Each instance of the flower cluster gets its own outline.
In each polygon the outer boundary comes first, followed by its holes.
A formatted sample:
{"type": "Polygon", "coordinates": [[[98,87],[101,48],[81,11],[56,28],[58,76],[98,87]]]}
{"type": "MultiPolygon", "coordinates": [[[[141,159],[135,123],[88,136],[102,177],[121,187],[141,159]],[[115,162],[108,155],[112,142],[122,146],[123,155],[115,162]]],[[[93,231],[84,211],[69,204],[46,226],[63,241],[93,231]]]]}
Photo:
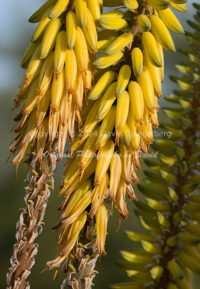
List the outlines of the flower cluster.
{"type": "Polygon", "coordinates": [[[94,237],[97,241],[97,254],[105,254],[105,244],[108,215],[112,214],[113,207],[116,206],[122,218],[127,218],[128,214],[126,202],[126,197],[132,200],[137,200],[132,186],[138,182],[137,171],[140,167],[140,152],[148,153],[149,147],[153,140],[153,132],[152,127],[158,127],[157,113],[158,107],[158,99],[162,92],[162,81],[164,77],[164,65],[163,48],[169,51],[175,51],[174,43],[170,34],[168,28],[177,33],[183,33],[183,28],[169,6],[182,11],[187,11],[185,4],[176,4],[172,1],[135,1],[104,1],[104,6],[117,8],[103,14],[97,19],[98,34],[97,51],[98,58],[93,63],[96,68],[93,88],[88,94],[88,100],[87,113],[83,113],[83,124],[70,149],[73,158],[67,160],[63,184],[59,194],[64,196],[64,200],[61,206],[62,214],[55,229],[60,229],[58,255],[56,259],[47,263],[47,269],[58,268],[66,260],[65,270],[70,270],[69,264],[77,264],[73,260],[74,256],[72,248],[77,248],[78,235],[83,240],[84,227],[92,223],[94,227],[94,237]],[[73,234],[71,233],[79,223],[79,229],[73,234]]]}

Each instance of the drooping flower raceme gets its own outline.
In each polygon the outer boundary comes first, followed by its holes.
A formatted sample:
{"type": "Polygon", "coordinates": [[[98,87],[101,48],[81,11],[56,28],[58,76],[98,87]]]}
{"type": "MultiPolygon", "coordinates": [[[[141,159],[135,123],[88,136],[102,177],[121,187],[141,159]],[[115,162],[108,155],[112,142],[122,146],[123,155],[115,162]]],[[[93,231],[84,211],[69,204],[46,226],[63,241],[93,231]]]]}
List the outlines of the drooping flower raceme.
{"type": "Polygon", "coordinates": [[[153,140],[152,127],[158,127],[157,113],[158,107],[158,99],[162,92],[161,84],[164,77],[164,65],[163,48],[169,51],[175,51],[174,43],[170,34],[168,28],[177,33],[183,33],[183,28],[169,6],[183,12],[187,10],[185,4],[177,4],[172,1],[108,1],[103,2],[104,6],[118,8],[102,14],[97,20],[98,32],[97,52],[99,55],[94,63],[97,70],[95,75],[93,88],[88,95],[88,105],[82,114],[83,124],[78,135],[70,148],[71,157],[66,163],[66,169],[60,193],[64,195],[64,200],[61,206],[62,214],[55,229],[60,228],[58,255],[56,259],[47,263],[46,269],[58,268],[65,261],[65,269],[69,273],[72,269],[77,272],[77,250],[87,243],[86,226],[93,226],[93,237],[97,239],[97,253],[101,254],[105,253],[105,240],[108,216],[112,211],[113,207],[116,206],[121,216],[127,219],[128,213],[126,202],[126,195],[132,200],[137,199],[132,185],[138,182],[137,171],[140,166],[140,152],[147,152],[153,140]],[[80,219],[84,219],[85,224],[79,234],[70,234],[76,224],[80,219]],[[82,217],[87,215],[87,219],[82,217]],[[69,238],[70,242],[65,242],[69,238]]]}

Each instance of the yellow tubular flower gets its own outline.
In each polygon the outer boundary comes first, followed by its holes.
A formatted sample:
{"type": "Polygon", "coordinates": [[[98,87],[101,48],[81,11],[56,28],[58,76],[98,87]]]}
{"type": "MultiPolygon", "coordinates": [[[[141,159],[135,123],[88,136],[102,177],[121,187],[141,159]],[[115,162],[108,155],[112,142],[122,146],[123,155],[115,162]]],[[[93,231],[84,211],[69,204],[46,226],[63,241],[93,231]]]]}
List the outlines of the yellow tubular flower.
{"type": "Polygon", "coordinates": [[[91,162],[92,161],[97,150],[96,147],[97,136],[96,134],[98,133],[95,133],[89,137],[85,143],[82,150],[79,167],[80,173],[81,177],[82,176],[84,172],[91,162]]]}
{"type": "Polygon", "coordinates": [[[67,7],[68,3],[69,5],[69,0],[58,0],[57,2],[51,10],[49,14],[49,18],[52,19],[54,19],[58,17],[64,12],[67,7]]]}
{"type": "Polygon", "coordinates": [[[100,185],[100,183],[104,175],[107,171],[109,167],[114,151],[114,145],[113,141],[110,140],[103,148],[100,152],[99,155],[97,162],[97,164],[95,172],[95,183],[96,185],[100,185]]]}
{"type": "Polygon", "coordinates": [[[158,14],[161,18],[167,27],[171,30],[176,33],[184,33],[183,27],[182,26],[179,21],[175,15],[171,10],[172,9],[168,8],[164,10],[158,10],[158,14]]]}
{"type": "Polygon", "coordinates": [[[110,30],[114,30],[118,29],[117,30],[127,27],[127,22],[125,20],[118,17],[102,17],[98,20],[100,24],[103,28],[110,30]]]}
{"type": "Polygon", "coordinates": [[[93,195],[91,207],[90,216],[92,218],[96,215],[97,211],[101,204],[104,198],[107,191],[108,186],[109,182],[109,177],[107,173],[106,173],[103,178],[101,184],[99,186],[95,186],[93,195]]]}
{"type": "Polygon", "coordinates": [[[126,65],[125,65],[123,66],[122,66],[119,72],[118,81],[117,80],[116,96],[119,97],[125,90],[129,82],[131,75],[131,70],[130,66],[126,65]]]}
{"type": "Polygon", "coordinates": [[[100,121],[104,119],[107,114],[110,110],[116,98],[116,87],[117,83],[115,82],[113,82],[106,91],[104,95],[103,95],[99,104],[99,105],[96,117],[98,121],[100,121]]]}
{"type": "Polygon", "coordinates": [[[52,50],[54,46],[56,38],[56,36],[59,31],[61,26],[61,22],[59,18],[51,21],[48,25],[43,37],[41,47],[41,52],[40,57],[41,59],[45,59],[49,54],[52,50]]]}
{"type": "Polygon", "coordinates": [[[75,44],[75,50],[78,66],[79,70],[82,72],[86,72],[88,67],[89,62],[89,58],[88,49],[85,37],[81,28],[79,27],[78,26],[77,32],[75,44]]]}
{"type": "Polygon", "coordinates": [[[146,107],[151,111],[153,110],[154,106],[154,91],[153,84],[150,73],[146,67],[145,66],[142,73],[138,78],[138,82],[142,90],[146,107]]]}
{"type": "Polygon", "coordinates": [[[139,15],[137,19],[138,24],[140,27],[140,28],[143,32],[146,31],[150,31],[151,29],[151,23],[148,17],[149,16],[143,15],[139,15]]]}
{"type": "Polygon", "coordinates": [[[94,86],[88,97],[91,100],[95,100],[100,97],[105,90],[112,81],[114,80],[115,74],[113,71],[109,71],[102,75],[101,77],[94,86]]]}
{"type": "Polygon", "coordinates": [[[75,0],[75,8],[77,21],[78,25],[79,25],[83,28],[85,27],[87,19],[87,8],[85,0],[75,0]]]}
{"type": "Polygon", "coordinates": [[[25,88],[27,88],[39,73],[41,68],[42,62],[42,60],[40,58],[40,53],[41,47],[39,46],[41,45],[37,46],[29,62],[27,69],[27,71],[24,77],[19,94],[25,90],[25,88]]]}
{"type": "Polygon", "coordinates": [[[131,10],[137,9],[138,7],[138,1],[136,0],[124,0],[124,3],[125,7],[126,7],[131,10]]]}
{"type": "Polygon", "coordinates": [[[115,201],[116,197],[117,190],[119,183],[121,175],[122,167],[121,159],[119,155],[120,154],[114,153],[112,157],[112,159],[110,165],[110,196],[112,201],[115,201]]]}
{"type": "Polygon", "coordinates": [[[37,103],[39,104],[42,98],[45,94],[50,86],[53,76],[54,69],[53,71],[54,63],[54,53],[51,53],[45,60],[43,63],[39,76],[39,80],[38,87],[36,91],[38,98],[37,103]]]}
{"type": "Polygon", "coordinates": [[[97,33],[95,23],[93,19],[92,15],[89,9],[87,9],[87,21],[85,27],[83,29],[84,34],[88,44],[91,49],[91,50],[95,52],[97,49],[97,33]]]}
{"type": "Polygon", "coordinates": [[[52,84],[51,101],[51,111],[54,112],[58,111],[59,109],[61,100],[63,95],[64,87],[64,68],[59,75],[57,78],[55,74],[54,77],[52,84]]]}
{"type": "Polygon", "coordinates": [[[126,46],[130,45],[133,39],[133,35],[130,33],[124,33],[115,40],[109,45],[105,51],[106,54],[112,55],[116,53],[120,50],[123,50],[126,46]]]}
{"type": "Polygon", "coordinates": [[[27,68],[28,63],[34,52],[36,47],[37,47],[37,43],[35,43],[31,42],[27,48],[24,54],[23,58],[21,62],[21,67],[23,68],[27,68]]]}
{"type": "Polygon", "coordinates": [[[86,1],[87,3],[88,9],[89,9],[92,15],[95,22],[100,18],[101,14],[101,9],[100,4],[98,0],[88,0],[86,1]]]}
{"type": "Polygon", "coordinates": [[[103,148],[106,143],[109,139],[111,135],[115,124],[116,114],[116,108],[117,107],[113,106],[102,122],[98,132],[96,142],[95,144],[96,148],[100,150],[102,148],[103,148]]]}
{"type": "Polygon", "coordinates": [[[37,41],[43,34],[47,26],[50,21],[49,17],[48,19],[48,13],[49,15],[50,8],[46,10],[41,19],[37,27],[37,29],[36,29],[32,38],[32,42],[37,42],[37,41]]]}
{"type": "Polygon", "coordinates": [[[142,35],[142,39],[143,49],[145,49],[153,65],[160,67],[162,66],[162,64],[158,47],[157,43],[152,33],[148,32],[144,32],[142,35]]]}
{"type": "Polygon", "coordinates": [[[116,143],[119,143],[119,138],[121,135],[123,131],[124,126],[127,120],[129,111],[129,104],[130,100],[129,93],[126,91],[124,91],[117,100],[116,116],[115,123],[116,139],[116,143]]]}
{"type": "Polygon", "coordinates": [[[108,215],[106,207],[103,205],[101,205],[97,211],[96,216],[96,224],[97,242],[97,249],[100,254],[105,254],[105,243],[107,231],[107,229],[108,215]]]}
{"type": "Polygon", "coordinates": [[[143,70],[143,54],[141,50],[139,50],[141,49],[137,47],[133,49],[131,53],[132,62],[133,72],[135,77],[140,76],[143,70]]]}
{"type": "Polygon", "coordinates": [[[97,68],[103,69],[115,64],[123,57],[123,53],[120,51],[119,51],[112,55],[109,55],[103,56],[96,60],[94,63],[95,64],[97,68]]]}
{"type": "Polygon", "coordinates": [[[59,74],[62,70],[64,66],[66,55],[66,34],[64,30],[63,30],[59,32],[56,39],[55,49],[54,58],[54,65],[55,73],[58,77],[59,74]]]}
{"type": "Polygon", "coordinates": [[[76,39],[77,27],[76,16],[74,12],[70,11],[66,16],[66,34],[67,48],[69,49],[73,49],[75,44],[76,39]]]}
{"type": "Polygon", "coordinates": [[[67,48],[66,52],[65,67],[65,79],[66,91],[67,89],[68,93],[72,93],[74,92],[77,75],[77,61],[75,53],[73,49],[72,50],[68,50],[67,48]]]}
{"type": "Polygon", "coordinates": [[[152,31],[157,40],[158,40],[165,49],[170,51],[175,52],[175,46],[172,38],[169,32],[164,23],[159,17],[155,15],[151,15],[150,18],[151,23],[152,27],[152,31]]]}

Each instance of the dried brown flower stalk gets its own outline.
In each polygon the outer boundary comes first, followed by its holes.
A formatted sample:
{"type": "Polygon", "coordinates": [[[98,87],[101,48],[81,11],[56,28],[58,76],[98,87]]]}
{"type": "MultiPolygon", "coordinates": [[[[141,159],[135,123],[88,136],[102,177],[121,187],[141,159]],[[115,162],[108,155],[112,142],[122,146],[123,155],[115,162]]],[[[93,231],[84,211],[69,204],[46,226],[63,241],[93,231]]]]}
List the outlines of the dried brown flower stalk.
{"type": "Polygon", "coordinates": [[[43,229],[43,221],[47,205],[48,199],[50,195],[50,188],[53,188],[53,172],[55,169],[56,158],[54,154],[50,154],[46,159],[44,159],[40,165],[35,164],[33,157],[30,163],[30,167],[27,178],[28,187],[26,187],[25,199],[26,207],[22,212],[16,226],[17,228],[16,237],[17,241],[14,246],[13,251],[13,255],[11,258],[11,266],[7,275],[7,281],[9,289],[26,289],[30,288],[29,282],[25,280],[29,275],[31,269],[35,262],[35,256],[38,250],[38,244],[34,242],[43,229]]]}

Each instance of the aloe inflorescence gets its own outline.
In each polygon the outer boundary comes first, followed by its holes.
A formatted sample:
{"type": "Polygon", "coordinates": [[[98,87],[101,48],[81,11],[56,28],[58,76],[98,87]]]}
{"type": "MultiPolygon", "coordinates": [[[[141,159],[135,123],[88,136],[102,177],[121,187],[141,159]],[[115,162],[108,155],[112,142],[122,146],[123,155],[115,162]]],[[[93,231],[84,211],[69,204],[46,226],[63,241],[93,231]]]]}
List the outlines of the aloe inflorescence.
{"type": "Polygon", "coordinates": [[[165,98],[170,105],[162,110],[167,117],[165,122],[160,124],[171,139],[156,139],[153,145],[153,149],[158,153],[158,161],[146,160],[147,170],[144,171],[144,184],[139,184],[138,189],[142,193],[144,200],[136,202],[135,212],[144,228],[146,229],[146,233],[130,232],[126,232],[127,237],[131,240],[139,243],[140,248],[130,252],[126,251],[121,252],[124,261],[120,262],[120,267],[126,271],[131,280],[130,282],[112,285],[112,288],[119,289],[140,289],[144,288],[159,289],[187,289],[192,288],[190,274],[192,273],[200,274],[200,254],[199,250],[200,238],[200,217],[199,164],[199,139],[200,119],[199,115],[200,109],[200,59],[199,52],[200,44],[198,38],[200,27],[200,4],[193,4],[197,11],[194,17],[195,21],[188,21],[188,23],[195,31],[186,34],[187,40],[189,45],[189,49],[181,49],[180,52],[188,56],[187,60],[176,66],[182,76],[170,77],[179,87],[173,94],[165,98]]]}
{"type": "MultiPolygon", "coordinates": [[[[63,268],[67,275],[67,280],[74,289],[79,283],[80,271],[78,255],[79,250],[85,250],[93,259],[99,254],[105,254],[105,246],[108,218],[114,207],[118,209],[120,216],[125,219],[129,216],[126,203],[126,197],[132,200],[136,199],[132,185],[138,182],[137,171],[140,167],[140,151],[147,152],[153,140],[152,127],[158,127],[157,113],[158,107],[157,100],[162,92],[162,81],[164,77],[164,65],[163,48],[170,51],[175,51],[174,43],[167,27],[177,33],[183,33],[183,28],[169,7],[170,3],[176,10],[187,11],[186,4],[176,4],[172,1],[146,1],[103,1],[104,6],[118,8],[102,14],[97,23],[100,30],[98,34],[97,50],[101,55],[93,62],[96,69],[93,88],[88,95],[88,113],[84,115],[83,125],[70,149],[71,157],[66,163],[66,170],[64,174],[64,180],[59,194],[65,196],[61,206],[62,214],[54,229],[60,232],[58,240],[59,247],[57,257],[52,261],[46,263],[46,270],[63,268]],[[87,237],[87,230],[89,226],[91,234],[91,239],[87,237]],[[93,244],[97,243],[97,248],[88,246],[88,242],[93,244]]],[[[83,272],[82,277],[87,270],[82,266],[83,272]]]]}
{"type": "MultiPolygon", "coordinates": [[[[38,25],[23,59],[22,66],[27,69],[13,108],[20,108],[15,120],[19,125],[15,129],[15,141],[9,150],[16,155],[12,162],[18,166],[27,155],[28,163],[35,182],[43,180],[47,192],[49,177],[52,184],[56,160],[61,160],[64,156],[65,146],[68,137],[70,145],[63,184],[59,195],[64,195],[64,200],[60,208],[62,214],[54,229],[60,231],[58,242],[59,247],[56,259],[47,263],[46,269],[59,269],[61,265],[67,277],[63,284],[68,283],[73,288],[90,288],[92,279],[95,275],[94,266],[99,254],[105,254],[105,245],[108,217],[116,205],[121,217],[127,218],[126,194],[132,201],[136,199],[132,184],[138,182],[137,171],[140,167],[140,152],[147,152],[153,140],[152,127],[157,127],[158,98],[162,93],[162,83],[164,76],[164,60],[163,49],[175,52],[175,45],[168,29],[176,33],[184,33],[183,29],[171,8],[183,12],[187,11],[186,0],[161,1],[153,0],[142,1],[130,0],[57,0],[49,0],[30,17],[29,21],[38,25]],[[109,7],[111,11],[104,12],[105,7],[109,7]]],[[[38,234],[33,235],[23,233],[30,230],[38,230],[41,226],[33,226],[32,214],[44,217],[47,198],[41,199],[44,203],[42,214],[38,215],[38,196],[42,195],[43,187],[38,186],[36,191],[28,178],[25,218],[24,228],[19,235],[18,244],[22,240],[34,248],[34,241],[38,234]],[[35,199],[27,198],[31,194],[35,199]],[[32,203],[32,212],[28,209],[32,203]]],[[[25,247],[15,246],[14,257],[8,278],[9,288],[22,288],[30,285],[24,281],[32,268],[26,261],[25,247]]]]}

